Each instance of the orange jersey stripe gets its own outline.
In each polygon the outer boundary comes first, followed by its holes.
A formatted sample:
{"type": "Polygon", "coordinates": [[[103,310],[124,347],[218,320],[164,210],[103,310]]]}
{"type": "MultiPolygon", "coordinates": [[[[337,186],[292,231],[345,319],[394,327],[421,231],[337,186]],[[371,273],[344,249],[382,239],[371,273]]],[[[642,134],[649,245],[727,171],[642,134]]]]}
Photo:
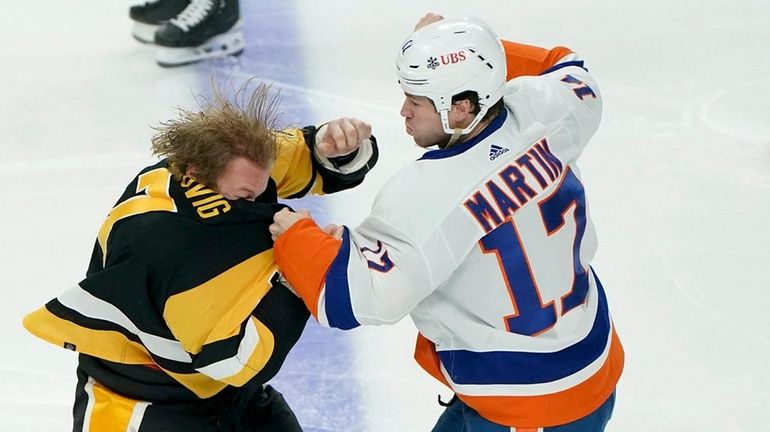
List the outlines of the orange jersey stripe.
{"type": "Polygon", "coordinates": [[[276,240],[274,246],[275,260],[285,277],[305,303],[311,313],[317,319],[318,301],[328,268],[336,256],[342,244],[341,240],[337,239],[323,232],[319,226],[310,218],[299,220],[276,240]]]}
{"type": "Polygon", "coordinates": [[[520,76],[536,76],[553,66],[562,58],[567,55],[572,53],[571,49],[564,47],[556,47],[550,50],[534,46],[517,43],[505,40],[501,40],[506,54],[507,70],[507,81],[520,76]]]}
{"type": "MultiPolygon", "coordinates": [[[[459,398],[485,418],[494,422],[510,426],[534,428],[561,425],[571,422],[586,416],[598,408],[613,392],[621,374],[624,362],[624,351],[614,328],[609,354],[603,366],[591,377],[574,387],[560,392],[536,396],[470,396],[458,394],[459,398]]],[[[440,369],[438,356],[435,351],[435,345],[419,333],[415,351],[415,359],[430,375],[449,386],[440,369]]]]}

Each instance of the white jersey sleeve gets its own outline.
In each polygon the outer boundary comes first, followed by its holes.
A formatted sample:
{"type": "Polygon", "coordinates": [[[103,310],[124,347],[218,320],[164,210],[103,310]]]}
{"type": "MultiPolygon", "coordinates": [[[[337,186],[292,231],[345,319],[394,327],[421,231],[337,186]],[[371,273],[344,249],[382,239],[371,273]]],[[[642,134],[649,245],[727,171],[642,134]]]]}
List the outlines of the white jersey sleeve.
{"type": "Polygon", "coordinates": [[[582,66],[582,62],[573,54],[563,59],[543,75],[537,77],[527,76],[517,78],[507,82],[504,97],[505,104],[513,112],[520,132],[551,129],[551,134],[557,125],[571,137],[570,146],[575,153],[563,155],[569,160],[576,160],[598,128],[602,112],[602,100],[598,86],[593,78],[582,66]]]}

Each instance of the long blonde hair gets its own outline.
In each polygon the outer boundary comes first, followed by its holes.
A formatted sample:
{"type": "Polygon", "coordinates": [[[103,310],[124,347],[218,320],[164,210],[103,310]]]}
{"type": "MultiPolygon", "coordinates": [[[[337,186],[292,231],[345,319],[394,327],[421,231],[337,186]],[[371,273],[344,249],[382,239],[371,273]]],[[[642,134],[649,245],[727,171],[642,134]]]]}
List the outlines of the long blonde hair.
{"type": "Polygon", "coordinates": [[[194,111],[178,108],[179,118],[160,123],[152,140],[152,153],[169,159],[169,168],[177,178],[181,178],[191,167],[195,169],[196,180],[209,186],[216,187],[216,181],[224,171],[226,164],[235,157],[243,156],[263,167],[270,167],[276,158],[277,150],[275,131],[279,113],[279,94],[272,92],[269,85],[261,83],[252,91],[248,90],[249,84],[255,79],[248,80],[235,91],[233,101],[229,101],[223,94],[218,84],[212,79],[212,98],[199,97],[200,111],[194,111]]]}

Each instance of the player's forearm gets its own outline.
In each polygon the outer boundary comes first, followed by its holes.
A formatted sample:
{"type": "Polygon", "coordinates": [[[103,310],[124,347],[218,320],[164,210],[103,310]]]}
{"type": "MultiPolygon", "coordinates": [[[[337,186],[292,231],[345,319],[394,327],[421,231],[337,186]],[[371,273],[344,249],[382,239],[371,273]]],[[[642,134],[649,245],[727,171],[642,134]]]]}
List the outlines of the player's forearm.
{"type": "Polygon", "coordinates": [[[293,225],[276,240],[274,245],[275,259],[284,276],[305,303],[309,311],[317,318],[318,314],[318,302],[328,268],[334,260],[341,246],[341,241],[323,232],[313,220],[308,217],[297,222],[293,225]]]}

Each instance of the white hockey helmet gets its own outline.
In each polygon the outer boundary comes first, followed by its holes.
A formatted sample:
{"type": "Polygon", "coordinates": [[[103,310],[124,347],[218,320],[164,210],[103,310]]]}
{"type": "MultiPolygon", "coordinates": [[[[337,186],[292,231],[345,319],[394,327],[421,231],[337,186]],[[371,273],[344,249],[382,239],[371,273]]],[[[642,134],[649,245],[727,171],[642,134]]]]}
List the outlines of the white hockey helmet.
{"type": "Polygon", "coordinates": [[[481,120],[489,108],[501,99],[506,78],[506,58],[502,44],[494,31],[484,21],[468,16],[463,16],[435,22],[419,29],[410,35],[402,45],[396,61],[396,65],[399,83],[405,93],[429,98],[434,104],[440,115],[444,131],[450,134],[455,133],[449,126],[448,114],[452,104],[452,97],[466,91],[475,91],[479,96],[479,112],[469,126],[462,130],[461,134],[469,133],[481,120]]]}

